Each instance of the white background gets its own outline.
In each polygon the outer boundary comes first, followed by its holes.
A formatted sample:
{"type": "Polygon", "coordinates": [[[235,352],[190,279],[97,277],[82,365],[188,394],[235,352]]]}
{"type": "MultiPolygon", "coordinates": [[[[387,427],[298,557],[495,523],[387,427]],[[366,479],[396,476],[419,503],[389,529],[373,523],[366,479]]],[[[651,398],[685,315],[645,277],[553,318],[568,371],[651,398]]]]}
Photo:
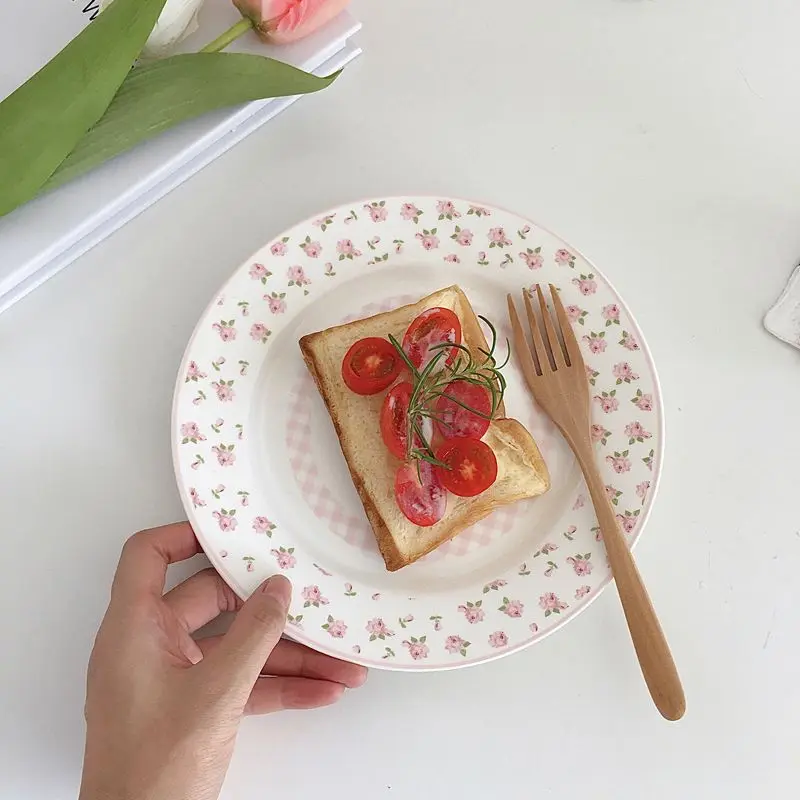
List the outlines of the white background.
{"type": "Polygon", "coordinates": [[[800,777],[797,724],[800,714],[800,511],[800,353],[766,335],[760,322],[800,254],[800,10],[796,0],[631,1],[613,0],[405,0],[356,4],[367,54],[330,90],[293,107],[0,318],[0,509],[3,546],[0,747],[0,796],[33,800],[74,798],[80,770],[84,667],[121,544],[134,530],[182,517],[170,459],[169,415],[174,374],[194,322],[219,284],[258,246],[298,219],[353,198],[409,193],[465,196],[508,207],[559,233],[604,269],[639,318],[660,369],[667,411],[667,453],[661,492],[637,555],[687,688],[688,714],[679,725],[660,720],[643,686],[613,588],[560,633],[518,656],[469,671],[420,676],[379,673],[335,709],[246,720],[223,796],[229,800],[333,798],[611,798],[620,799],[790,797],[800,777]]]}

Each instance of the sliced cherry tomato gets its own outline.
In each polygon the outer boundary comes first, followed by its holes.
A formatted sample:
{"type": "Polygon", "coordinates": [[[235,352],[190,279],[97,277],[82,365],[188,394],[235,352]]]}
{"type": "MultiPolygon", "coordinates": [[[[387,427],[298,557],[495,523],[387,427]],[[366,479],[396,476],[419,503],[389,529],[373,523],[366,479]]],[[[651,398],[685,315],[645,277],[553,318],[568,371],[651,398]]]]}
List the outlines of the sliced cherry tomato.
{"type": "Polygon", "coordinates": [[[464,497],[471,497],[479,494],[488,488],[495,482],[497,475],[497,460],[492,450],[485,442],[475,439],[460,438],[451,440],[440,447],[436,455],[438,460],[448,465],[449,469],[437,466],[436,471],[443,486],[454,494],[464,497]]]}
{"type": "Polygon", "coordinates": [[[342,377],[346,385],[354,392],[361,395],[371,395],[383,391],[394,381],[403,365],[402,360],[392,344],[388,340],[378,337],[368,337],[360,340],[353,344],[344,357],[342,364],[342,377]]]}
{"type": "MultiPolygon", "coordinates": [[[[402,460],[407,460],[408,409],[413,389],[412,384],[408,382],[402,382],[392,387],[386,396],[381,409],[380,420],[380,426],[382,438],[387,448],[393,455],[402,460]]],[[[418,424],[426,441],[430,441],[433,433],[433,424],[429,417],[423,416],[419,418],[418,424]]],[[[415,447],[421,447],[420,436],[414,435],[415,447]]]]}
{"type": "MultiPolygon", "coordinates": [[[[434,307],[423,312],[412,321],[404,336],[402,346],[408,357],[418,370],[424,368],[440,350],[431,348],[448,342],[460,345],[462,336],[461,324],[456,314],[451,310],[439,307],[434,307]]],[[[453,347],[444,360],[444,364],[451,364],[454,360],[458,351],[453,347]]]]}
{"type": "Polygon", "coordinates": [[[380,426],[382,438],[387,448],[393,455],[402,460],[407,459],[408,408],[413,389],[412,384],[408,382],[403,382],[394,386],[385,397],[380,414],[380,426]]]}
{"type": "Polygon", "coordinates": [[[469,438],[480,439],[488,430],[492,404],[490,392],[485,387],[462,380],[456,380],[445,387],[443,395],[438,398],[436,405],[436,421],[437,427],[442,436],[447,439],[458,438],[469,438]],[[474,413],[463,406],[468,406],[479,413],[474,413]]]}
{"type": "Polygon", "coordinates": [[[395,481],[395,495],[398,506],[403,514],[413,523],[421,527],[428,527],[439,521],[444,515],[447,503],[447,493],[437,475],[436,469],[427,461],[419,461],[418,463],[404,464],[397,470],[395,481]]]}

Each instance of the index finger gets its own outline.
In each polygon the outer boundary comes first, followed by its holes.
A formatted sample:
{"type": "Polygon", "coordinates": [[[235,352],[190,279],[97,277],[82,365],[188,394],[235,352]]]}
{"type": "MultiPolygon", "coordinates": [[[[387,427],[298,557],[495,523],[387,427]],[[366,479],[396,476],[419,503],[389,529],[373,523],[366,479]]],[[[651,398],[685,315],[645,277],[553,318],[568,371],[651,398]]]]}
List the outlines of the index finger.
{"type": "Polygon", "coordinates": [[[139,532],[130,537],[124,545],[113,583],[112,593],[129,595],[149,594],[161,597],[169,564],[187,559],[201,552],[200,546],[191,527],[188,522],[181,522],[139,532]]]}

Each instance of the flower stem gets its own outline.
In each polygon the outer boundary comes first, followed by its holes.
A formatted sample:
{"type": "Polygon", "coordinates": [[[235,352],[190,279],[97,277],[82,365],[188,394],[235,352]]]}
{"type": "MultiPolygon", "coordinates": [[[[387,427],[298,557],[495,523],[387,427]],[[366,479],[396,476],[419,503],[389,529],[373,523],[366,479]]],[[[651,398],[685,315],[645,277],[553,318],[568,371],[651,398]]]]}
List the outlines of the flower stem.
{"type": "Polygon", "coordinates": [[[244,17],[236,23],[202,48],[199,52],[208,53],[213,53],[221,51],[234,41],[245,33],[253,28],[253,23],[251,19],[244,17]]]}

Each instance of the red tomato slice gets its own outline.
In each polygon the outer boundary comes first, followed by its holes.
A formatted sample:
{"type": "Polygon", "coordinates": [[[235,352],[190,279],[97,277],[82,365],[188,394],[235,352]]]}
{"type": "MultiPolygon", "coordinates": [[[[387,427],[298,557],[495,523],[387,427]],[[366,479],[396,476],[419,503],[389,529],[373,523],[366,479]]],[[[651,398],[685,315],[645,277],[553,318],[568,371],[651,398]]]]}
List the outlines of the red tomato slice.
{"type": "Polygon", "coordinates": [[[380,414],[380,428],[383,441],[390,452],[399,459],[403,460],[407,459],[408,408],[413,388],[411,383],[403,382],[394,386],[385,397],[380,414]]]}
{"type": "Polygon", "coordinates": [[[419,460],[419,476],[416,464],[403,464],[397,471],[395,481],[395,495],[398,506],[403,514],[413,523],[421,527],[428,527],[439,521],[444,515],[447,503],[447,493],[437,476],[435,468],[428,462],[419,460]]]}
{"type": "Polygon", "coordinates": [[[442,436],[447,439],[458,438],[469,438],[480,439],[487,431],[492,407],[491,394],[486,388],[467,381],[459,380],[450,383],[444,390],[444,394],[438,398],[436,405],[436,425],[442,436]],[[478,414],[464,408],[461,403],[479,412],[478,414]],[[480,414],[487,415],[483,418],[480,414]]]}
{"type": "MultiPolygon", "coordinates": [[[[402,382],[392,387],[384,399],[380,415],[380,426],[382,438],[387,448],[393,455],[402,460],[407,460],[408,409],[413,389],[412,384],[408,382],[402,382]]],[[[433,432],[433,424],[429,417],[424,416],[419,419],[418,424],[426,440],[430,442],[433,432]]],[[[416,447],[421,447],[419,436],[415,435],[414,439],[416,447]]]]}
{"type": "MultiPolygon", "coordinates": [[[[408,357],[417,369],[423,369],[439,351],[435,346],[448,342],[460,345],[462,336],[461,324],[456,314],[451,310],[445,308],[435,307],[425,311],[415,318],[409,326],[403,338],[402,346],[408,357]]],[[[452,348],[443,363],[448,365],[453,362],[458,351],[452,348]]]]}
{"type": "Polygon", "coordinates": [[[449,469],[436,466],[436,472],[443,486],[454,494],[464,497],[471,497],[479,494],[488,488],[495,482],[497,475],[497,461],[492,449],[484,442],[476,439],[458,438],[445,443],[435,455],[438,460],[448,465],[449,469]]]}
{"type": "Polygon", "coordinates": [[[370,395],[378,393],[389,387],[398,375],[403,364],[402,360],[392,344],[388,340],[378,337],[370,337],[356,341],[347,352],[342,363],[342,377],[346,385],[354,392],[361,395],[370,395]]]}

